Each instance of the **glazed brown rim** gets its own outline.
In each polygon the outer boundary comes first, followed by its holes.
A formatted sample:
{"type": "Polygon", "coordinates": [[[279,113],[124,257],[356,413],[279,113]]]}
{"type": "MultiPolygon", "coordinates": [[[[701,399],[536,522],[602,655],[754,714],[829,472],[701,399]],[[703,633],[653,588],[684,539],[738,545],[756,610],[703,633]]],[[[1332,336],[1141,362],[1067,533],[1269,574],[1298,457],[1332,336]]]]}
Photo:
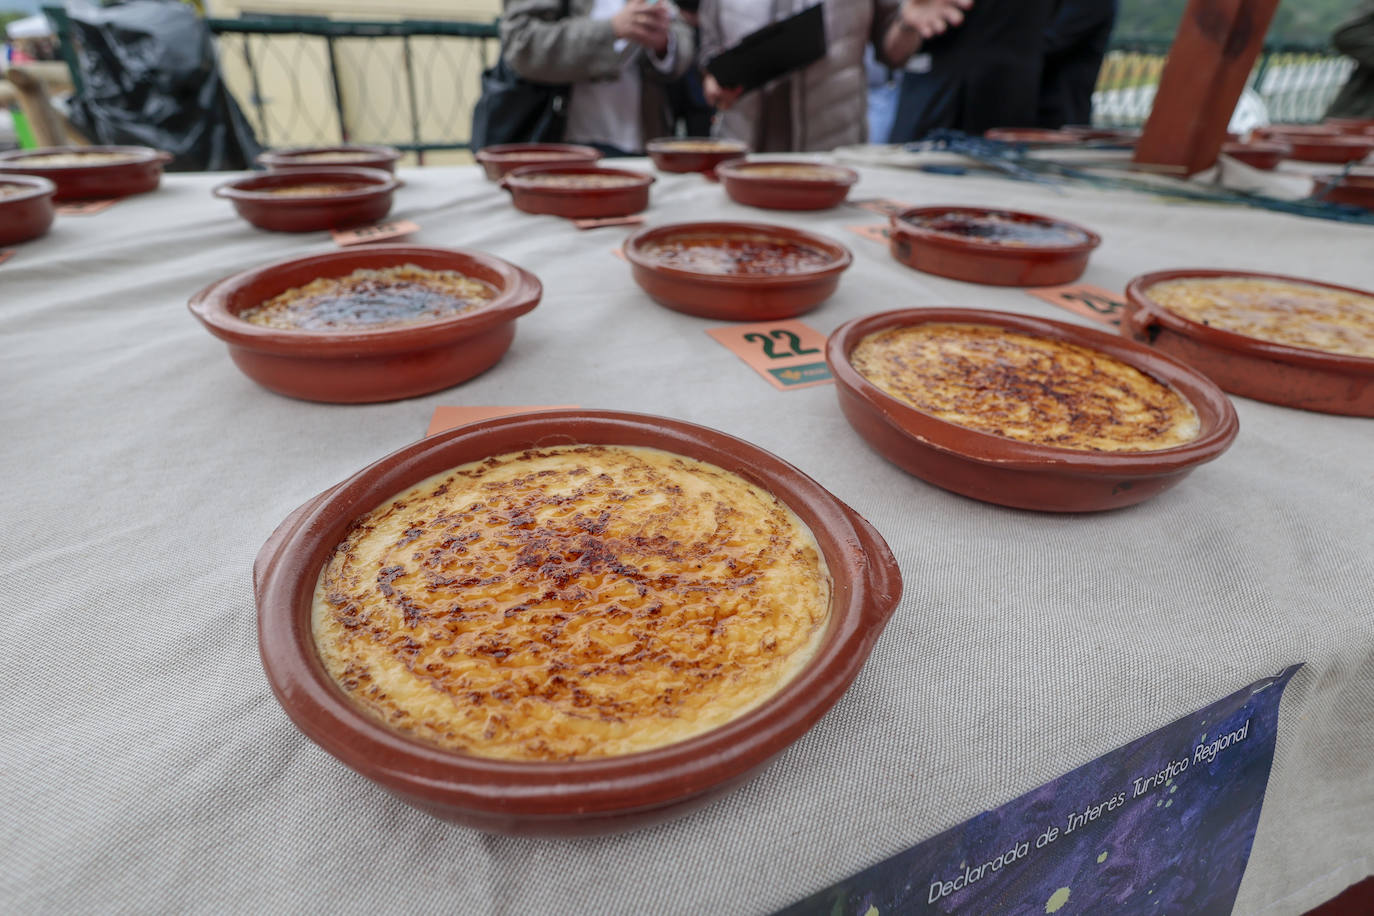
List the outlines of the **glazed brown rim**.
{"type": "MultiPolygon", "coordinates": [[[[278,261],[222,278],[194,294],[187,305],[215,336],[228,343],[268,353],[292,356],[376,355],[380,353],[432,349],[514,319],[534,309],[542,295],[542,285],[532,272],[480,251],[401,245],[368,245],[278,261]],[[249,306],[231,309],[227,300],[260,279],[289,269],[314,267],[325,268],[338,262],[348,263],[348,269],[339,273],[317,272],[315,278],[346,275],[359,268],[355,263],[360,256],[375,255],[386,264],[366,269],[403,265],[415,257],[447,257],[477,265],[502,279],[501,291],[486,305],[471,312],[407,326],[369,330],[329,332],[291,331],[254,325],[237,317],[237,312],[249,306]]],[[[299,284],[284,285],[273,296],[299,284]]]]}
{"type": "Polygon", "coordinates": [[[1287,157],[1292,151],[1292,144],[1279,140],[1255,140],[1253,141],[1228,141],[1223,143],[1221,151],[1229,155],[1235,152],[1262,154],[1275,154],[1287,157]]]}
{"type": "Polygon", "coordinates": [[[1238,417],[1228,396],[1203,374],[1179,360],[1122,337],[1073,324],[1019,314],[985,310],[940,307],[887,311],[851,320],[837,328],[828,339],[826,357],[837,382],[867,402],[893,426],[918,440],[921,444],[975,463],[1003,469],[1026,470],[1072,469],[1075,473],[1111,476],[1126,474],[1166,474],[1218,458],[1238,433],[1238,417]],[[920,411],[881,390],[853,367],[849,356],[863,338],[878,331],[930,323],[972,324],[996,327],[1083,346],[1107,354],[1165,384],[1187,399],[1199,416],[1199,436],[1174,448],[1131,452],[1097,452],[1027,443],[961,426],[920,411]]]}
{"type": "Polygon", "coordinates": [[[507,164],[512,161],[506,154],[515,153],[548,152],[552,158],[561,154],[572,157],[600,160],[603,154],[594,147],[577,144],[547,143],[512,143],[491,145],[477,150],[473,157],[482,165],[489,161],[499,164],[507,164]]]}
{"type": "Polygon", "coordinates": [[[873,527],[800,470],[755,445],[709,428],[656,416],[607,411],[547,411],[483,421],[414,443],[363,469],[292,513],[265,544],[255,566],[260,652],[270,685],[289,717],[311,739],[348,766],[386,786],[441,805],[532,818],[645,811],[686,800],[747,774],[797,740],[836,702],[856,676],[901,595],[900,573],[889,549],[873,527]],[[536,448],[575,443],[650,446],[712,462],[767,489],[801,517],[815,535],[832,573],[831,623],[813,659],[775,695],[739,718],[684,741],[640,753],[577,761],[550,762],[498,760],[447,751],[405,736],[373,720],[342,693],[321,665],[310,627],[312,597],[321,567],[354,520],[420,480],[456,465],[509,450],[514,439],[536,448]]]}
{"type": "Polygon", "coordinates": [[[1327,118],[1322,123],[1336,128],[1343,134],[1359,137],[1367,137],[1374,136],[1374,118],[1327,118]]]}
{"type": "Polygon", "coordinates": [[[1251,133],[1256,136],[1271,136],[1287,135],[1305,137],[1314,137],[1318,139],[1343,136],[1343,132],[1336,126],[1322,123],[1312,124],[1277,124],[1263,125],[1253,128],[1251,133]]]}
{"type": "Polygon", "coordinates": [[[1108,127],[1096,128],[1089,125],[1066,125],[1058,130],[1088,141],[1119,141],[1123,143],[1134,143],[1140,140],[1142,132],[1138,129],[1126,128],[1112,128],[1108,127]]]}
{"type": "Polygon", "coordinates": [[[1091,252],[1102,244],[1102,237],[1086,227],[1064,220],[1040,214],[1003,208],[954,205],[935,205],[912,208],[889,216],[890,227],[895,234],[909,237],[920,244],[951,249],[964,253],[975,252],[979,254],[1017,258],[1046,253],[1073,256],[1091,252]],[[979,215],[995,214],[1012,216],[1022,220],[1071,229],[1085,235],[1085,241],[1056,245],[1011,245],[969,237],[950,235],[925,228],[907,221],[918,215],[964,213],[979,215]]]}
{"type": "Polygon", "coordinates": [[[382,145],[359,145],[341,144],[320,146],[303,146],[269,150],[260,153],[255,160],[258,164],[269,167],[275,165],[293,165],[330,167],[335,165],[347,167],[347,163],[300,163],[296,157],[313,154],[335,152],[352,152],[369,154],[372,159],[385,159],[393,163],[400,159],[403,154],[394,147],[382,145]]]}
{"type": "Polygon", "coordinates": [[[852,187],[861,179],[857,171],[849,167],[827,163],[801,160],[740,158],[726,161],[716,166],[716,174],[722,179],[736,180],[780,187],[794,187],[807,189],[852,187]],[[748,174],[752,169],[765,166],[808,166],[834,173],[833,177],[811,179],[753,175],[748,174]]]}
{"type": "Polygon", "coordinates": [[[0,198],[0,206],[34,199],[38,197],[56,195],[56,184],[48,178],[17,173],[11,173],[0,171],[0,186],[7,185],[16,185],[28,187],[28,192],[0,198]]]}
{"type": "Polygon", "coordinates": [[[1151,325],[1158,325],[1179,334],[1221,349],[1239,352],[1286,364],[1316,369],[1374,374],[1374,358],[1303,348],[1266,340],[1203,324],[1176,314],[1149,297],[1148,289],[1162,282],[1181,279],[1214,278],[1267,279],[1328,289],[1374,298],[1374,292],[1300,277],[1262,272],[1208,268],[1183,268],[1149,273],[1134,277],[1126,287],[1127,301],[1149,317],[1147,321],[1136,314],[1127,314],[1121,330],[1148,333],[1151,325]]]}
{"type": "Polygon", "coordinates": [[[250,201],[284,207],[317,207],[333,202],[358,201],[392,193],[405,183],[392,173],[382,169],[340,166],[301,167],[287,171],[270,171],[242,177],[218,185],[211,191],[215,197],[237,201],[250,201]],[[259,191],[264,188],[316,183],[316,178],[360,181],[370,186],[352,191],[313,196],[285,197],[259,191]]]}
{"type": "Polygon", "coordinates": [[[845,245],[831,238],[805,230],[774,224],[737,221],[699,221],[646,227],[631,234],[623,244],[622,251],[631,264],[672,277],[728,286],[784,285],[789,281],[811,281],[841,273],[852,265],[853,255],[845,245]],[[771,236],[807,244],[832,256],[832,262],[818,268],[775,275],[718,275],[666,266],[642,253],[639,249],[645,242],[665,237],[684,234],[705,235],[749,234],[771,236]]]}
{"type": "Polygon", "coordinates": [[[1321,150],[1363,150],[1365,156],[1374,151],[1374,136],[1347,134],[1334,127],[1323,128],[1317,124],[1308,129],[1285,129],[1257,128],[1253,133],[1267,141],[1287,142],[1300,155],[1303,148],[1321,150]]]}
{"type": "Polygon", "coordinates": [[[507,172],[497,183],[503,188],[556,196],[580,197],[630,191],[650,187],[657,179],[653,175],[635,170],[589,164],[571,163],[567,164],[536,164],[514,168],[507,172]],[[635,183],[603,187],[568,187],[544,185],[528,179],[532,176],[544,174],[598,174],[627,176],[638,179],[635,183]]]}
{"type": "Polygon", "coordinates": [[[170,154],[149,147],[139,146],[104,145],[105,146],[47,147],[9,151],[0,154],[0,172],[7,166],[19,166],[25,169],[48,171],[79,170],[83,171],[116,168],[125,168],[132,165],[153,163],[164,164],[175,158],[170,154]],[[57,165],[40,163],[26,164],[25,159],[41,156],[62,154],[68,155],[100,154],[119,153],[130,157],[116,161],[94,162],[89,164],[71,163],[57,165]]]}
{"type": "Polygon", "coordinates": [[[1090,128],[1078,130],[1027,127],[1019,128],[999,127],[986,130],[983,134],[984,138],[1006,143],[1030,145],[1077,145],[1096,139],[1092,134],[1101,132],[1090,128]]]}
{"type": "Polygon", "coordinates": [[[1284,139],[1297,150],[1306,147],[1315,149],[1330,150],[1347,149],[1351,151],[1364,150],[1366,155],[1370,152],[1374,152],[1374,136],[1363,136],[1344,134],[1339,134],[1329,137],[1292,135],[1284,139]]]}
{"type": "Polygon", "coordinates": [[[648,141],[645,146],[646,153],[656,153],[672,155],[718,155],[734,151],[742,156],[748,153],[748,144],[743,141],[710,137],[660,137],[648,141]],[[674,149],[672,145],[686,142],[710,143],[719,145],[720,149],[674,149]]]}

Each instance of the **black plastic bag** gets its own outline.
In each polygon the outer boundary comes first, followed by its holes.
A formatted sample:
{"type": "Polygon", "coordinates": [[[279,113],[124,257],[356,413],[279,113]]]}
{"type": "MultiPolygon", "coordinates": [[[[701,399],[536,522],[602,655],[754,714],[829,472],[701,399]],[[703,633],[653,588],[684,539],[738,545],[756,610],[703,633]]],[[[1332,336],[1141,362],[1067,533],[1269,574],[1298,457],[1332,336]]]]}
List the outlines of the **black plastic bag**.
{"type": "Polygon", "coordinates": [[[532,82],[519,77],[502,56],[494,66],[483,71],[481,78],[482,93],[474,108],[470,144],[476,150],[491,145],[524,142],[562,142],[567,119],[566,112],[570,87],[532,82]]]}
{"type": "Polygon", "coordinates": [[[226,88],[218,68],[211,33],[191,7],[175,0],[133,0],[107,8],[72,6],[66,11],[77,43],[83,88],[73,100],[69,116],[75,128],[96,144],[147,145],[172,154],[171,171],[238,170],[249,167],[261,148],[248,122],[226,88]]]}
{"type": "MultiPolygon", "coordinates": [[[[485,68],[481,75],[481,93],[473,111],[469,145],[474,150],[500,144],[538,142],[562,142],[567,120],[567,107],[571,89],[569,85],[544,84],[524,79],[506,61],[502,52],[493,67],[485,68]]],[[[563,20],[569,17],[569,0],[561,0],[558,19],[563,20]]]]}

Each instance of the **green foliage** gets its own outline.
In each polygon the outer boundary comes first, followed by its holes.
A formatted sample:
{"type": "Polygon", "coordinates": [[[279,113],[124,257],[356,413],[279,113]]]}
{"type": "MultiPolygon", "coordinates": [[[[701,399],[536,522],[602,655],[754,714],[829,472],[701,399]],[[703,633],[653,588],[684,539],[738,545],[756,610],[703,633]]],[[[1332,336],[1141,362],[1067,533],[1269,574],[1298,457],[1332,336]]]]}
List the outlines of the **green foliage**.
{"type": "MultiPolygon", "coordinates": [[[[1326,45],[1337,26],[1354,13],[1359,0],[1281,0],[1280,4],[1266,39],[1266,43],[1326,45]]],[[[1121,37],[1171,39],[1175,32],[1188,0],[1121,0],[1114,35],[1121,37]]]]}

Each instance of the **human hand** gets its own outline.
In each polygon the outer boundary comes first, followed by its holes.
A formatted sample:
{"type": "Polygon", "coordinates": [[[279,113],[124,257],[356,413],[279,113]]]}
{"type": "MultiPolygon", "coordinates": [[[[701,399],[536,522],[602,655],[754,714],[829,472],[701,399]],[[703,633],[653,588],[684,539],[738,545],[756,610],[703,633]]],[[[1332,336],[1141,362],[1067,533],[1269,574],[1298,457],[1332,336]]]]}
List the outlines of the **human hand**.
{"type": "Polygon", "coordinates": [[[726,88],[721,86],[713,75],[708,72],[703,75],[703,93],[706,100],[712,107],[722,111],[728,110],[744,91],[739,87],[726,88]]]}
{"type": "Polygon", "coordinates": [[[973,0],[904,0],[900,9],[899,24],[905,31],[918,33],[922,40],[927,40],[943,33],[950,28],[959,26],[964,20],[964,12],[973,7],[973,0]]]}
{"type": "Polygon", "coordinates": [[[614,35],[647,48],[660,55],[667,52],[671,14],[666,3],[647,0],[627,0],[624,6],[610,18],[614,35]]]}

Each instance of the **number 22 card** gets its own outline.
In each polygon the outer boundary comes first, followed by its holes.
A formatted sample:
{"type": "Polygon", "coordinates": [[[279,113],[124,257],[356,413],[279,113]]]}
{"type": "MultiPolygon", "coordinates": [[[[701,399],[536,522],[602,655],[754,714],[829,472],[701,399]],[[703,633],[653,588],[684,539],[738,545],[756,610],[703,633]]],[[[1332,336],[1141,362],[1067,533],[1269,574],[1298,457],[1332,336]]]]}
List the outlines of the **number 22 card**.
{"type": "Polygon", "coordinates": [[[824,356],[826,335],[799,321],[788,320],[734,325],[706,330],[708,334],[739,357],[779,390],[789,390],[828,383],[833,380],[824,356]]]}

